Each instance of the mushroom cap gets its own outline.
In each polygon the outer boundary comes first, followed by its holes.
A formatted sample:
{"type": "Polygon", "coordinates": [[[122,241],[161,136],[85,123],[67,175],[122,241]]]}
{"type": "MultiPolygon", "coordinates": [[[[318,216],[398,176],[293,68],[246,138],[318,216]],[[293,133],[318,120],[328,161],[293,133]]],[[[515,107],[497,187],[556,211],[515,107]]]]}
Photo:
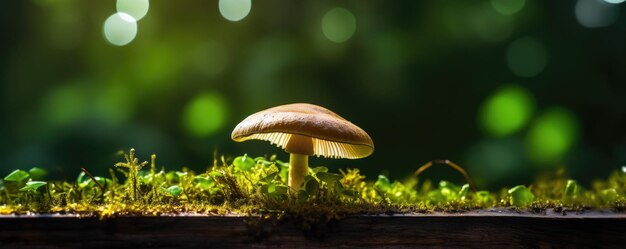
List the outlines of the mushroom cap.
{"type": "Polygon", "coordinates": [[[325,108],[316,105],[304,103],[297,103],[278,106],[257,112],[249,116],[237,125],[231,134],[231,138],[235,141],[240,142],[252,139],[265,140],[284,149],[289,141],[292,135],[300,135],[312,138],[314,155],[333,158],[342,158],[355,159],[369,156],[374,150],[373,142],[369,135],[362,129],[333,112],[325,108]]]}

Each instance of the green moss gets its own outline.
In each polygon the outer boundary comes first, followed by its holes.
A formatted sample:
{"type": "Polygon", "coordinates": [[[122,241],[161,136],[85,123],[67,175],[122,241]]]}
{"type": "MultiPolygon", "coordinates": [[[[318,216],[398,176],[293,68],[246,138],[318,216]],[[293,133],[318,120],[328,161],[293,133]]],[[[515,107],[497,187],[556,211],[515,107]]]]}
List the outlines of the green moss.
{"type": "Polygon", "coordinates": [[[0,186],[0,214],[53,213],[68,213],[91,216],[190,214],[213,215],[249,215],[264,218],[276,218],[289,217],[302,222],[303,228],[319,222],[327,222],[343,215],[358,214],[383,214],[445,212],[461,212],[478,209],[505,208],[536,213],[544,213],[550,209],[556,212],[580,212],[590,209],[610,209],[620,213],[626,211],[626,173],[614,172],[608,179],[595,182],[591,188],[586,189],[567,177],[563,171],[539,177],[537,181],[528,187],[520,186],[495,192],[482,191],[472,192],[467,184],[460,186],[444,180],[435,185],[428,180],[412,178],[402,181],[392,180],[383,175],[371,180],[360,174],[359,169],[346,169],[334,174],[324,167],[310,168],[301,191],[290,191],[287,185],[288,164],[273,158],[241,156],[230,162],[223,159],[201,173],[184,168],[178,171],[156,170],[156,156],[152,156],[149,170],[144,169],[148,162],[140,163],[133,150],[124,155],[124,162],[117,163],[108,176],[93,176],[85,169],[74,182],[41,181],[45,173],[40,169],[28,171],[17,170],[5,177],[0,186]],[[39,172],[37,179],[28,172],[39,172]]]}

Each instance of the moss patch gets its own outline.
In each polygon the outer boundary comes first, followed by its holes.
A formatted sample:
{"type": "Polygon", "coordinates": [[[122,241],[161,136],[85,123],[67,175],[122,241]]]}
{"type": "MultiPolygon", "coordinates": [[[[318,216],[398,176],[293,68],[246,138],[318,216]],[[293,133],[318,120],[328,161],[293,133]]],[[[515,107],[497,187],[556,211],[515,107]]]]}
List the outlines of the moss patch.
{"type": "Polygon", "coordinates": [[[545,213],[548,208],[560,212],[574,211],[579,212],[591,209],[608,209],[624,213],[626,200],[626,173],[617,170],[605,180],[596,182],[588,189],[567,178],[563,172],[542,176],[534,184],[491,192],[482,190],[474,192],[466,185],[460,186],[444,180],[436,184],[414,178],[403,181],[393,181],[382,175],[372,181],[360,174],[359,169],[349,169],[334,173],[323,167],[310,168],[302,189],[296,193],[287,187],[288,164],[274,158],[241,156],[230,162],[223,159],[203,172],[197,172],[184,168],[180,170],[156,169],[156,156],[152,155],[151,162],[141,162],[131,150],[120,163],[115,164],[108,176],[93,176],[85,169],[74,182],[44,181],[45,171],[37,168],[28,171],[16,170],[4,178],[0,187],[0,214],[55,213],[68,213],[89,216],[110,217],[120,215],[148,215],[189,214],[212,215],[251,215],[263,218],[275,218],[290,217],[303,221],[303,225],[327,221],[344,215],[361,214],[382,214],[444,212],[461,212],[471,210],[493,208],[505,208],[536,213],[545,213]]]}

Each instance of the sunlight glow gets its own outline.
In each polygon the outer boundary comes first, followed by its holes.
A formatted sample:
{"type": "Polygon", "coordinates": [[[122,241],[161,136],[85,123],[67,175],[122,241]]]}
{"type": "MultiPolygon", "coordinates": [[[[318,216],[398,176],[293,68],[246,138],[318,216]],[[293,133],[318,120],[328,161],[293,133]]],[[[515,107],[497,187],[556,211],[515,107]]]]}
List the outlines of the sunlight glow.
{"type": "Polygon", "coordinates": [[[117,0],[116,7],[117,11],[119,12],[126,13],[131,16],[137,21],[138,21],[144,17],[147,13],[149,9],[149,0],[117,0]]]}
{"type": "Polygon", "coordinates": [[[131,42],[135,37],[137,33],[137,24],[135,19],[131,16],[125,13],[119,12],[112,15],[105,21],[104,26],[104,35],[107,41],[114,45],[123,46],[131,42]]]}
{"type": "Polygon", "coordinates": [[[206,137],[212,135],[220,129],[226,124],[228,113],[227,103],[220,94],[213,92],[205,92],[190,101],[184,109],[182,119],[183,128],[191,135],[198,137],[206,137]]]}
{"type": "Polygon", "coordinates": [[[354,34],[356,30],[356,19],[354,15],[349,11],[343,8],[338,7],[333,9],[332,9],[325,14],[322,19],[322,31],[326,38],[333,42],[337,43],[341,43],[346,41],[351,38],[354,34]]]}
{"type": "Polygon", "coordinates": [[[234,22],[239,21],[246,17],[249,13],[251,9],[251,4],[252,6],[251,0],[219,0],[219,10],[222,16],[226,19],[234,22]]]}
{"type": "Polygon", "coordinates": [[[486,100],[481,108],[479,116],[479,122],[482,129],[491,136],[500,137],[509,135],[524,127],[530,119],[534,110],[534,102],[530,93],[526,90],[519,86],[513,85],[508,85],[499,89],[486,100]]]}
{"type": "Polygon", "coordinates": [[[574,115],[566,109],[560,108],[551,108],[535,120],[526,138],[526,145],[528,154],[531,160],[540,164],[555,166],[561,161],[567,152],[571,149],[578,137],[578,130],[577,121],[574,115]]]}
{"type": "Polygon", "coordinates": [[[588,28],[593,28],[604,27],[609,26],[617,21],[619,14],[619,8],[615,4],[611,4],[606,2],[595,0],[578,0],[575,7],[575,14],[576,18],[581,25],[588,28]]]}

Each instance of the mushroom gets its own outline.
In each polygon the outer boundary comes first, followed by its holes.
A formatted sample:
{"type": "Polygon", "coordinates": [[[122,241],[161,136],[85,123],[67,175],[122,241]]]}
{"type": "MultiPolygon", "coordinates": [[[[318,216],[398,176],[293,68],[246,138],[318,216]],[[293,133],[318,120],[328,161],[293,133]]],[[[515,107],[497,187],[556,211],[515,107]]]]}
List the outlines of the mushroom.
{"type": "Polygon", "coordinates": [[[231,135],[232,140],[239,142],[255,139],[268,141],[282,148],[290,154],[288,186],[295,191],[299,191],[306,175],[308,174],[308,157],[313,155],[331,158],[339,158],[356,159],[366,157],[372,154],[374,149],[373,141],[365,131],[333,112],[325,108],[316,105],[304,103],[297,103],[273,107],[250,115],[236,126],[231,135]]]}

